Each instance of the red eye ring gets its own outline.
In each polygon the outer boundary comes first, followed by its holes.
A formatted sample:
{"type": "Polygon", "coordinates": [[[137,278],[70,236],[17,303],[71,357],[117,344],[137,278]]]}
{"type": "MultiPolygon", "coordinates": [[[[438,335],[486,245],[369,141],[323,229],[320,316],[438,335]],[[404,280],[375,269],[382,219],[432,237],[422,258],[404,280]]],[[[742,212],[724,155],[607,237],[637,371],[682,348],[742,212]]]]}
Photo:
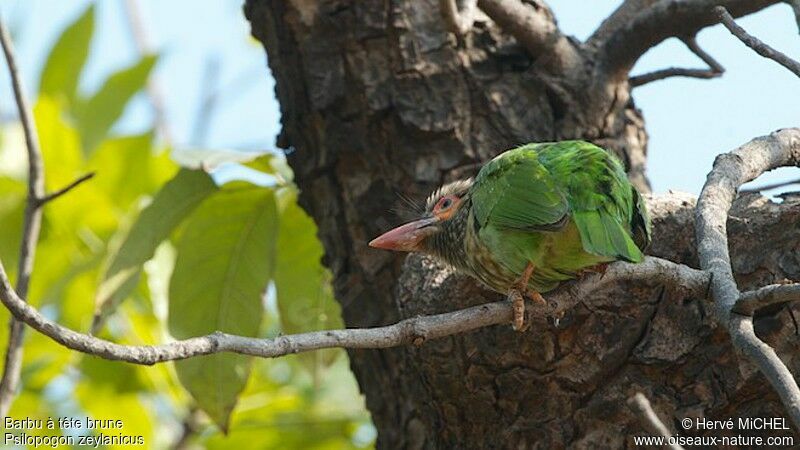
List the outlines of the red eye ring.
{"type": "Polygon", "coordinates": [[[440,213],[445,212],[455,205],[460,200],[457,196],[453,195],[449,195],[441,198],[439,200],[434,207],[433,210],[434,213],[440,213]]]}

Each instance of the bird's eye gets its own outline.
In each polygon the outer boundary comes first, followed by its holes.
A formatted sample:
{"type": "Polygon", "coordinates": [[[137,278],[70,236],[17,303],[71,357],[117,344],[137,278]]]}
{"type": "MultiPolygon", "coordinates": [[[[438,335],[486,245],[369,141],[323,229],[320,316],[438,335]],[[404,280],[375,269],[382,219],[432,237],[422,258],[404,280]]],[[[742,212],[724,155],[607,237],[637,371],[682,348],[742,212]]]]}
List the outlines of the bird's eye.
{"type": "Polygon", "coordinates": [[[450,209],[456,202],[458,198],[452,196],[441,197],[434,208],[433,212],[438,214],[439,213],[444,213],[450,209]]]}

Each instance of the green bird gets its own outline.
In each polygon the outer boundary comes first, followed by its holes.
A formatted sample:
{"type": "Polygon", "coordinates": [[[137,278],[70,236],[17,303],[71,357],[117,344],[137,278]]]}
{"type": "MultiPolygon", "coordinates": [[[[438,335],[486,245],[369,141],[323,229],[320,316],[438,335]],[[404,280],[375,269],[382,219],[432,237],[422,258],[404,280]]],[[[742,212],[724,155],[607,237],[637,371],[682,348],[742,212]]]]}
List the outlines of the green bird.
{"type": "Polygon", "coordinates": [[[550,291],[564,281],[576,278],[588,271],[604,271],[607,264],[617,260],[640,262],[651,237],[651,226],[642,197],[630,183],[618,159],[600,147],[584,141],[564,141],[553,143],[531,143],[502,153],[483,166],[475,178],[449,183],[434,191],[427,200],[425,210],[419,219],[391,230],[370,242],[370,246],[389,250],[421,252],[433,255],[478,280],[493,290],[507,295],[514,305],[513,329],[522,330],[524,326],[524,297],[544,303],[541,293],[550,291]]]}

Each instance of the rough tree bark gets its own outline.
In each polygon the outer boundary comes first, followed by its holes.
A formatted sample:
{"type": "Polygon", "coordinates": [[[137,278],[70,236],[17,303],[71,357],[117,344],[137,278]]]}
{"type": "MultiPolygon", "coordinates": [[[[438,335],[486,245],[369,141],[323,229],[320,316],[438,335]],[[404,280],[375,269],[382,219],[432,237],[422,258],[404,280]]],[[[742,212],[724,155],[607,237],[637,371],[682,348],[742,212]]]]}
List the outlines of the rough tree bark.
{"type": "MultiPolygon", "coordinates": [[[[347,327],[382,326],[413,315],[443,312],[499,297],[424,257],[406,257],[367,248],[368,240],[402,220],[390,211],[403,206],[398,192],[420,199],[441,182],[473,173],[477,163],[521,142],[584,138],[611,149],[622,158],[632,180],[645,191],[646,134],[643,119],[631,98],[627,72],[643,51],[670,36],[691,38],[697,30],[715,22],[708,2],[629,0],[584,44],[568,38],[559,45],[569,47],[574,59],[533,54],[484,17],[462,38],[449,33],[437,0],[249,0],[244,8],[255,36],[265,45],[284,116],[279,146],[290,149],[289,160],[302,191],[301,202],[317,222],[347,327]],[[666,17],[674,21],[671,29],[660,24],[666,17]]],[[[709,305],[657,286],[619,285],[569,312],[558,327],[542,322],[522,335],[502,326],[431,342],[419,348],[349,351],[351,363],[379,432],[378,445],[383,448],[446,448],[613,447],[632,446],[631,436],[643,431],[624,403],[636,391],[644,392],[670,428],[680,430],[678,419],[688,416],[719,418],[783,416],[781,404],[761,375],[733,351],[725,331],[709,315],[709,305]]],[[[733,267],[743,289],[800,277],[800,200],[789,198],[780,206],[753,195],[739,200],[729,221],[733,267]]],[[[651,254],[697,267],[692,226],[693,198],[674,195],[650,200],[656,227],[651,254]]],[[[774,347],[794,373],[800,373],[796,320],[790,307],[774,307],[756,321],[758,334],[774,347]]],[[[728,1],[722,1],[736,17],[756,11],[775,1],[728,1]]],[[[553,21],[540,1],[528,1],[533,11],[553,21]]]]}

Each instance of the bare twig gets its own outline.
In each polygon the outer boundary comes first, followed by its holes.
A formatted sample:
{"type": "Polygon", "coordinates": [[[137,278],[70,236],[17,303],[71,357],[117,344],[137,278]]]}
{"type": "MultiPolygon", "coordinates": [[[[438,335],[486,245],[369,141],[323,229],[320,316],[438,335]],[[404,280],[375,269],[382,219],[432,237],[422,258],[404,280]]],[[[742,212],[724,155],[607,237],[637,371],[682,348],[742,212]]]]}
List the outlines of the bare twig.
{"type": "Polygon", "coordinates": [[[724,25],[730,32],[747,46],[763,57],[773,60],[791,71],[800,78],[800,63],[799,63],[781,52],[776,50],[748,33],[736,23],[728,11],[722,5],[714,8],[715,12],[724,25]]]}
{"type": "Polygon", "coordinates": [[[637,87],[655,81],[677,76],[706,79],[710,79],[720,77],[725,71],[724,67],[709,54],[702,49],[697,42],[694,36],[683,40],[686,46],[703,61],[708,65],[708,69],[670,68],[655,71],[641,75],[630,77],[629,82],[632,87],[637,87]]]}
{"type": "MultiPolygon", "coordinates": [[[[17,107],[24,132],[29,166],[27,199],[24,217],[16,291],[23,302],[27,295],[34,264],[35,252],[41,226],[42,214],[39,201],[45,194],[44,167],[34,120],[22,84],[16,63],[13,47],[5,25],[0,18],[0,39],[7,64],[17,107]]],[[[9,335],[3,375],[0,381],[0,416],[6,416],[15,395],[19,381],[22,359],[22,345],[24,330],[23,324],[12,318],[9,328],[9,335]]]]}
{"type": "Polygon", "coordinates": [[[752,188],[746,189],[740,189],[739,192],[740,194],[751,193],[756,193],[768,190],[770,190],[796,184],[800,184],[800,178],[797,179],[774,183],[752,188]]]}
{"type": "Polygon", "coordinates": [[[714,6],[723,5],[737,18],[760,10],[782,0],[663,0],[655,2],[651,0],[626,0],[598,29],[587,41],[587,46],[598,50],[598,61],[601,65],[601,69],[612,78],[627,78],[628,73],[635,63],[645,52],[671,37],[680,37],[696,35],[701,29],[718,23],[719,19],[713,11],[714,6]]]}
{"type": "Polygon", "coordinates": [[[477,4],[478,0],[464,0],[463,5],[463,9],[459,11],[459,8],[456,0],[440,0],[440,4],[442,9],[443,15],[448,25],[453,32],[460,36],[466,34],[472,27],[474,23],[477,10],[477,4]]]}
{"type": "Polygon", "coordinates": [[[39,206],[42,206],[54,200],[71,191],[83,183],[91,179],[95,176],[95,172],[90,172],[78,178],[63,188],[39,198],[38,201],[39,206]]]}
{"type": "MultiPolygon", "coordinates": [[[[131,346],[118,344],[66,328],[44,317],[34,308],[24,302],[11,287],[4,269],[0,261],[0,300],[13,315],[41,333],[70,349],[112,360],[118,360],[147,365],[165,361],[183,359],[220,352],[229,352],[268,358],[326,348],[385,348],[409,344],[420,345],[428,340],[464,333],[487,326],[509,323],[512,317],[512,305],[506,301],[485,304],[448,313],[410,318],[388,326],[373,328],[322,331],[282,336],[274,339],[262,339],[219,333],[153,346],[131,346]]],[[[547,306],[533,312],[534,317],[557,313],[570,304],[564,297],[574,292],[581,293],[595,292],[604,286],[626,280],[668,283],[694,297],[703,298],[707,290],[707,276],[702,272],[664,260],[649,257],[641,264],[618,262],[610,265],[604,276],[587,277],[576,285],[567,293],[554,293],[547,306]]]]}
{"type": "MultiPolygon", "coordinates": [[[[161,136],[167,144],[173,143],[171,131],[166,118],[166,103],[163,91],[155,76],[150,76],[147,83],[147,92],[155,114],[155,120],[156,126],[161,136]]],[[[139,53],[144,55],[153,53],[153,48],[148,38],[146,29],[137,0],[125,0],[126,17],[139,53]]]]}
{"type": "Polygon", "coordinates": [[[771,347],[763,342],[755,335],[752,317],[732,313],[741,296],[733,276],[729,255],[726,223],[728,212],[735,197],[738,187],[760,175],[765,171],[784,166],[800,165],[800,129],[794,128],[777,131],[768,136],[757,138],[729,153],[718,156],[699,197],[695,213],[695,229],[701,268],[712,273],[711,293],[715,303],[715,312],[718,320],[727,327],[735,347],[743,352],[764,374],[779,395],[796,426],[800,427],[800,390],[793,376],[771,347]]]}
{"type": "MultiPolygon", "coordinates": [[[[627,400],[628,407],[638,416],[640,421],[649,433],[663,437],[665,440],[673,437],[669,430],[655,413],[649,401],[643,393],[639,392],[627,400]]],[[[681,450],[684,448],[677,444],[667,444],[665,446],[673,450],[681,450]]]]}
{"type": "Polygon", "coordinates": [[[578,65],[581,60],[581,56],[573,44],[558,28],[554,18],[548,7],[542,2],[537,0],[532,4],[524,3],[519,0],[478,0],[478,7],[505,31],[514,37],[533,57],[537,58],[537,62],[556,71],[565,71],[578,65]]]}
{"type": "Polygon", "coordinates": [[[736,314],[752,315],[758,310],[771,305],[791,302],[794,301],[800,301],[800,284],[775,284],[762,287],[756,290],[743,293],[737,301],[732,310],[736,314]]]}

